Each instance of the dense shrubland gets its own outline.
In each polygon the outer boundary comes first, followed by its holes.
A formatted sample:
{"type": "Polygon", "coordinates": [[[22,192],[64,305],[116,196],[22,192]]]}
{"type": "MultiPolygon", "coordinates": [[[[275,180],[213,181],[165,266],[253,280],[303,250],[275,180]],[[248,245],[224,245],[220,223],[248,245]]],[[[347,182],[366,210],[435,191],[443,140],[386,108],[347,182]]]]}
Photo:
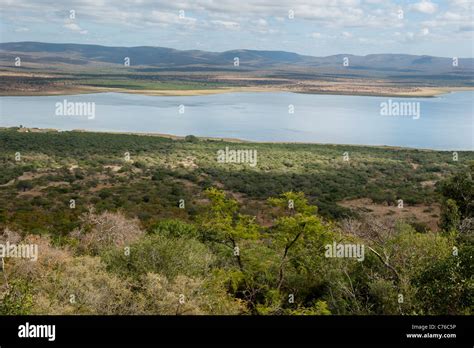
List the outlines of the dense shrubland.
{"type": "Polygon", "coordinates": [[[38,261],[6,257],[0,280],[0,314],[286,314],[295,315],[368,314],[472,314],[473,302],[474,165],[468,166],[467,158],[474,159],[472,152],[459,153],[462,161],[452,162],[452,153],[324,145],[234,144],[190,138],[180,141],[154,137],[85,133],[19,133],[13,130],[0,131],[0,186],[0,214],[1,242],[37,244],[39,249],[38,261]],[[392,205],[401,197],[408,204],[441,203],[440,232],[421,230],[416,224],[386,216],[376,218],[354,213],[336,204],[341,199],[365,197],[392,205]],[[215,152],[225,146],[251,147],[259,150],[259,165],[254,169],[244,165],[215,163],[215,152]],[[364,260],[325,257],[325,246],[334,242],[365,245],[364,260]],[[340,158],[346,150],[352,155],[348,164],[340,158]],[[132,161],[122,159],[125,152],[130,152],[132,161]],[[21,152],[21,161],[14,161],[15,152],[21,152]],[[434,186],[422,186],[425,181],[436,181],[434,186]],[[181,198],[186,206],[179,208],[181,198]]]}

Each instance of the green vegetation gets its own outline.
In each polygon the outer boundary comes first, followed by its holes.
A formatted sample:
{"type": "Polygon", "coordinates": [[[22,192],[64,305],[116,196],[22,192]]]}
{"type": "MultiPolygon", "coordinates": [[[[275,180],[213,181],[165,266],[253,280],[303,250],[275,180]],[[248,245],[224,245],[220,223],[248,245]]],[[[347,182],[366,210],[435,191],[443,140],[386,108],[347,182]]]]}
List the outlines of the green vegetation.
{"type": "Polygon", "coordinates": [[[473,257],[474,213],[473,196],[474,152],[459,152],[460,161],[453,161],[451,152],[334,145],[240,143],[201,139],[191,136],[178,140],[149,136],[71,132],[20,132],[15,128],[0,131],[0,242],[35,244],[39,247],[38,262],[17,258],[3,258],[5,266],[0,279],[0,314],[279,314],[302,315],[357,314],[472,314],[474,303],[473,257]],[[360,213],[340,205],[340,201],[367,198],[383,207],[396,207],[401,198],[407,210],[420,204],[430,215],[434,206],[441,206],[441,216],[432,216],[440,225],[440,232],[432,231],[417,220],[394,219],[390,214],[378,216],[374,212],[360,213]],[[216,152],[226,147],[258,150],[258,165],[216,162],[216,152]],[[333,243],[363,245],[365,252],[361,260],[351,257],[326,257],[327,246],[333,243]],[[344,152],[349,152],[350,161],[343,159],[344,152]]]}
{"type": "Polygon", "coordinates": [[[155,81],[135,79],[115,79],[111,78],[109,79],[80,79],[76,81],[80,85],[87,86],[130,89],[139,90],[189,90],[212,89],[226,86],[225,84],[216,82],[204,82],[182,81],[155,81]]]}

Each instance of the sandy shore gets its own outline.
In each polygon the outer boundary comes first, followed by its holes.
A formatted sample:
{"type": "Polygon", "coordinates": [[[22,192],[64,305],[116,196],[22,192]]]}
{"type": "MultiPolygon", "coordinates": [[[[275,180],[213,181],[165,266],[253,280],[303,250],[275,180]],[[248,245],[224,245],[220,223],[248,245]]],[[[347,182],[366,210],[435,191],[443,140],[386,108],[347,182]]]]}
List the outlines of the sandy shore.
{"type": "Polygon", "coordinates": [[[176,90],[151,90],[135,89],[81,86],[76,86],[68,88],[35,91],[29,90],[22,91],[20,90],[0,91],[0,96],[44,96],[67,95],[102,93],[112,92],[116,93],[139,94],[151,96],[196,96],[229,93],[248,93],[271,92],[287,92],[309,94],[318,94],[366,96],[403,97],[434,97],[451,92],[462,91],[474,91],[474,87],[413,87],[405,89],[401,88],[394,89],[390,87],[386,88],[377,86],[364,86],[364,88],[359,88],[362,86],[340,85],[329,85],[316,88],[312,88],[289,86],[227,87],[208,89],[176,90]]]}

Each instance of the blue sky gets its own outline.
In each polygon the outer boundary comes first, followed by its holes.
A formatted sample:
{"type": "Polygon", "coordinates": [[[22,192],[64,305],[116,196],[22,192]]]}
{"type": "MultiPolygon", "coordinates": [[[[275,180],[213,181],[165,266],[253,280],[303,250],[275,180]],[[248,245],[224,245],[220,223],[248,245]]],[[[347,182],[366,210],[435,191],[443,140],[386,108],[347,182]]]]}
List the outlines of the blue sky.
{"type": "Polygon", "coordinates": [[[474,0],[419,0],[414,1],[378,0],[198,0],[191,1],[149,0],[0,0],[0,42],[31,41],[98,44],[112,46],[161,46],[182,49],[198,49],[212,51],[222,51],[234,49],[249,49],[282,50],[317,56],[324,56],[341,53],[362,55],[376,53],[395,53],[424,54],[451,57],[474,57],[474,27],[473,22],[474,0]]]}

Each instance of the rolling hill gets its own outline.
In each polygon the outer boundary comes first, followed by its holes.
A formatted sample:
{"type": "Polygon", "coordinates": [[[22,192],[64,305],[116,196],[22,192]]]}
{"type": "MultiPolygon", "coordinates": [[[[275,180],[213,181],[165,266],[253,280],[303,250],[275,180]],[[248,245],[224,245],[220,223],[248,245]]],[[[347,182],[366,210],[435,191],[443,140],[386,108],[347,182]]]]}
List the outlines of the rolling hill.
{"type": "Polygon", "coordinates": [[[286,74],[324,74],[385,77],[414,77],[455,80],[474,82],[474,58],[458,58],[458,66],[453,66],[453,58],[399,54],[374,54],[362,56],[343,54],[321,57],[306,56],[284,51],[266,51],[241,49],[222,52],[213,52],[194,50],[178,50],[169,48],[144,46],[132,47],[111,47],[96,45],[44,43],[38,42],[12,42],[8,43],[0,43],[0,65],[6,68],[13,66],[15,57],[21,57],[23,67],[42,68],[77,66],[87,68],[123,66],[125,57],[130,57],[130,68],[139,71],[261,71],[282,76],[286,74]],[[239,67],[234,66],[234,57],[239,57],[239,67]],[[343,66],[343,60],[348,57],[349,66],[343,66]]]}

